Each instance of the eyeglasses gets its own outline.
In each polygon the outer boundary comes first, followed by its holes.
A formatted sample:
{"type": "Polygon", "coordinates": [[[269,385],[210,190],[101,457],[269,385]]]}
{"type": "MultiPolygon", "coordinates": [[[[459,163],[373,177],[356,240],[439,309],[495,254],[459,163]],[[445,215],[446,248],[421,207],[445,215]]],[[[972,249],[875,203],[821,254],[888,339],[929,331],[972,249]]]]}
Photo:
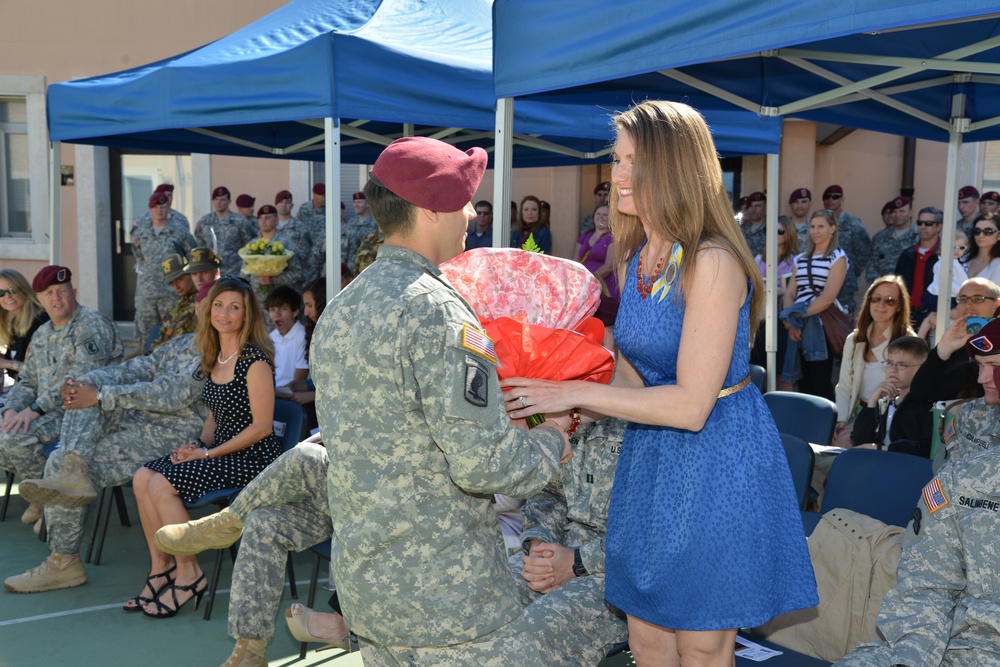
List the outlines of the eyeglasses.
{"type": "Polygon", "coordinates": [[[972,235],[977,236],[983,235],[988,236],[992,236],[997,233],[997,228],[991,227],[987,227],[985,228],[975,228],[972,235]]]}
{"type": "Polygon", "coordinates": [[[480,211],[476,211],[476,215],[482,217],[484,217],[492,214],[492,212],[491,211],[479,210],[480,211]]]}
{"type": "Polygon", "coordinates": [[[968,250],[968,246],[966,245],[958,245],[954,246],[954,249],[959,251],[964,252],[968,250]]]}
{"type": "Polygon", "coordinates": [[[894,306],[897,302],[897,298],[892,296],[872,295],[869,300],[871,304],[879,304],[884,303],[890,307],[894,306]]]}
{"type": "Polygon", "coordinates": [[[217,282],[228,281],[233,281],[237,282],[241,284],[247,288],[251,288],[251,284],[244,278],[239,276],[221,275],[217,282]]]}
{"type": "Polygon", "coordinates": [[[0,289],[0,298],[4,297],[8,295],[14,295],[19,293],[19,290],[15,287],[11,287],[7,289],[0,289]]]}
{"type": "Polygon", "coordinates": [[[918,366],[920,364],[908,364],[899,362],[883,361],[881,364],[884,369],[889,370],[903,370],[907,368],[918,366]]]}
{"type": "Polygon", "coordinates": [[[843,195],[834,193],[835,194],[828,194],[823,196],[823,199],[829,199],[838,200],[842,198],[842,196],[843,195]]]}
{"type": "Polygon", "coordinates": [[[917,226],[934,226],[938,224],[935,220],[919,220],[915,221],[917,226]]]}
{"type": "Polygon", "coordinates": [[[780,236],[782,236],[786,234],[786,230],[782,227],[779,227],[777,230],[777,234],[780,236]]]}
{"type": "Polygon", "coordinates": [[[971,301],[974,304],[981,304],[989,300],[994,300],[990,297],[985,295],[977,295],[967,296],[964,295],[956,297],[956,303],[963,305],[971,301]]]}

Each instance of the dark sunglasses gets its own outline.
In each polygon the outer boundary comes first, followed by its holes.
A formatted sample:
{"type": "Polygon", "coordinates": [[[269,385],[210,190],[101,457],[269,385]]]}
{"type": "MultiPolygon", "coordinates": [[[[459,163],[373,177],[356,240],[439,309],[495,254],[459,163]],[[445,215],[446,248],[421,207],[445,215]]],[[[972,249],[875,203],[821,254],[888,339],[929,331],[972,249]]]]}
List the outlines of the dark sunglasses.
{"type": "Polygon", "coordinates": [[[990,227],[984,228],[975,228],[973,231],[973,235],[976,236],[982,235],[989,236],[996,234],[998,228],[990,227]]]}
{"type": "Polygon", "coordinates": [[[870,304],[877,304],[884,303],[890,307],[894,306],[897,302],[897,298],[892,296],[874,295],[870,297],[870,304]]]}
{"type": "Polygon", "coordinates": [[[934,226],[938,224],[935,220],[917,220],[915,224],[918,226],[934,226]]]}
{"type": "Polygon", "coordinates": [[[779,227],[777,230],[777,234],[780,236],[782,236],[786,234],[786,230],[782,227],[779,227]]]}
{"type": "Polygon", "coordinates": [[[8,295],[14,295],[19,293],[19,290],[15,287],[11,287],[7,289],[0,289],[0,298],[4,297],[8,295]]]}
{"type": "Polygon", "coordinates": [[[836,200],[842,198],[842,196],[843,195],[834,193],[835,194],[830,194],[824,195],[823,199],[832,199],[836,200]]]}

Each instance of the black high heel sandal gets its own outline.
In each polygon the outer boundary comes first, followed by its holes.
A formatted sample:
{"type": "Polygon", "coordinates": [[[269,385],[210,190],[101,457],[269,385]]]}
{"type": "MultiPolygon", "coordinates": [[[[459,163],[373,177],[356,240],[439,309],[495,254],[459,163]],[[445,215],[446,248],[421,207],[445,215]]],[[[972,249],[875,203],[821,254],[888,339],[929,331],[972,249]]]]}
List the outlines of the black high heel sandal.
{"type": "Polygon", "coordinates": [[[143,611],[143,605],[149,602],[153,602],[166,587],[174,584],[174,578],[170,576],[176,569],[176,564],[168,570],[161,573],[151,575],[147,577],[143,592],[147,589],[152,593],[152,597],[147,597],[141,594],[130,599],[123,605],[123,611],[130,612],[143,611]],[[152,581],[159,578],[166,578],[167,581],[158,589],[153,587],[152,581]]]}
{"type": "Polygon", "coordinates": [[[198,591],[197,586],[206,579],[204,572],[197,580],[190,584],[182,586],[174,584],[166,587],[156,599],[152,601],[156,607],[156,613],[151,613],[143,608],[144,615],[153,618],[169,618],[177,615],[184,606],[193,599],[195,600],[195,611],[200,606],[200,602],[208,587],[207,583],[198,591]],[[173,600],[173,608],[168,607],[160,601],[161,596],[169,592],[173,600]],[[191,597],[187,598],[183,603],[178,603],[177,592],[182,591],[192,593],[191,597]]]}

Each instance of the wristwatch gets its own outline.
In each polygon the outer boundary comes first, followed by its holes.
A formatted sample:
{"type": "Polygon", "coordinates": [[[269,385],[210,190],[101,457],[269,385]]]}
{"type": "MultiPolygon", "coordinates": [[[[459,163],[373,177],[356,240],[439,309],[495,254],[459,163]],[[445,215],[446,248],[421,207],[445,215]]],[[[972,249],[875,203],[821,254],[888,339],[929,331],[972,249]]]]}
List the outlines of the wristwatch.
{"type": "Polygon", "coordinates": [[[45,411],[41,409],[36,401],[34,401],[29,405],[29,409],[35,412],[41,416],[45,414],[45,411]]]}
{"type": "Polygon", "coordinates": [[[588,573],[582,561],[581,553],[579,547],[574,550],[574,557],[573,572],[576,577],[587,576],[588,573]]]}

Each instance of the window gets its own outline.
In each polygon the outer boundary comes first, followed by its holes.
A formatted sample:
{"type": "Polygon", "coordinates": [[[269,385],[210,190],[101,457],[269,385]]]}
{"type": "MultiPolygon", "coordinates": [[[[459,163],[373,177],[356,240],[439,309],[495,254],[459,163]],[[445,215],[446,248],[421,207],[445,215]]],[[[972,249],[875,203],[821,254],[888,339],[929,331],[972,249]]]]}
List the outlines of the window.
{"type": "Polygon", "coordinates": [[[29,179],[27,105],[23,98],[0,98],[0,236],[31,238],[31,215],[29,179]]]}

